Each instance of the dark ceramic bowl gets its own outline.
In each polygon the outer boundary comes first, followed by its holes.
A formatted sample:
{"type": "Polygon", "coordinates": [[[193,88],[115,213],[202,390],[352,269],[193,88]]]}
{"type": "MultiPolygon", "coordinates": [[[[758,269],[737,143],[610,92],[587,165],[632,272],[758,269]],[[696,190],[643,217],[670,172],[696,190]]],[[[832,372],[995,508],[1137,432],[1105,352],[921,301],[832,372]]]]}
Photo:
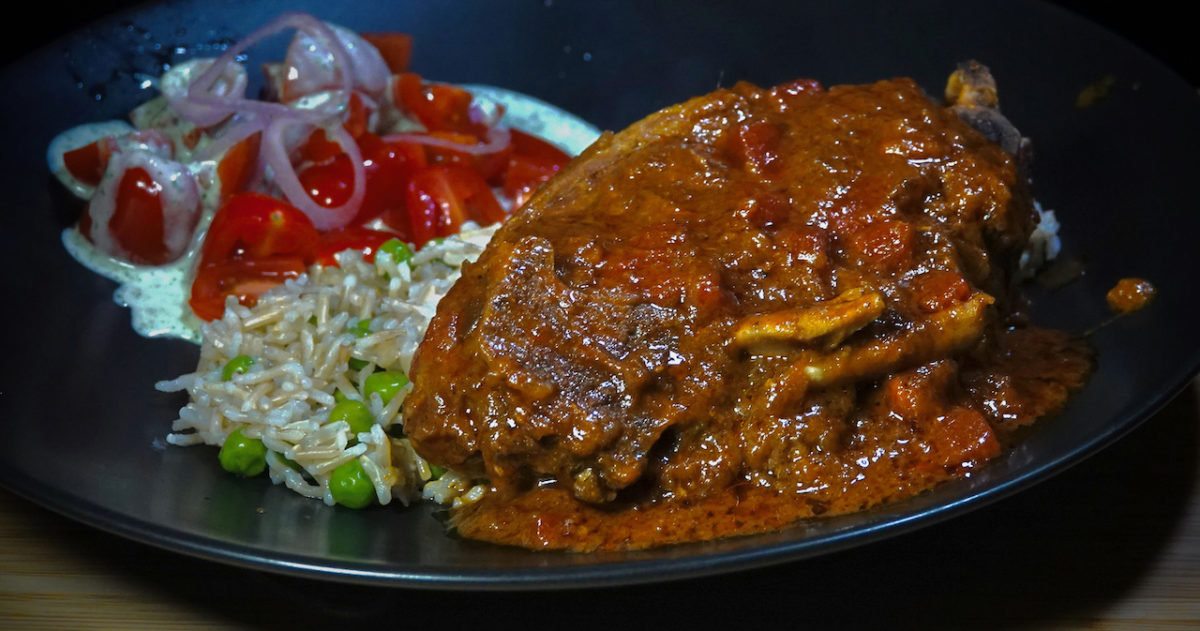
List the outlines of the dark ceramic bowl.
{"type": "Polygon", "coordinates": [[[803,558],[866,543],[961,514],[1043,480],[1117,439],[1164,404],[1200,367],[1197,294],[1186,288],[1198,266],[1200,223],[1193,196],[1200,143],[1200,98],[1180,77],[1129,43],[1052,5],[1032,2],[632,2],[617,4],[587,2],[289,3],[356,30],[400,30],[416,36],[414,68],[425,76],[446,81],[497,85],[539,97],[604,128],[618,129],[663,106],[741,79],[767,85],[805,75],[833,85],[907,74],[936,94],[956,62],[973,57],[991,67],[1000,85],[1003,111],[1036,143],[1036,196],[1062,220],[1066,256],[1084,263],[1085,275],[1056,291],[1035,291],[1035,319],[1047,325],[1082,333],[1108,318],[1103,294],[1121,276],[1144,276],[1158,285],[1161,294],[1147,309],[1099,328],[1091,337],[1099,358],[1098,370],[1067,410],[981,474],[882,510],[804,524],[776,533],[633,553],[582,555],[528,552],[450,538],[429,506],[350,511],[307,500],[263,479],[243,481],[221,473],[211,448],[168,449],[162,441],[184,400],[155,391],[153,383],[194,369],[198,348],[183,342],[140,338],[131,330],[128,312],[112,302],[113,284],[71,261],[58,240],[73,211],[42,162],[48,141],[62,128],[89,121],[118,117],[149,96],[138,87],[137,73],[157,74],[179,47],[194,54],[229,43],[275,15],[276,2],[240,0],[143,6],[98,22],[11,64],[0,73],[6,158],[1,236],[4,286],[10,297],[3,312],[5,358],[0,386],[0,483],[27,498],[99,528],[175,551],[244,566],[341,581],[429,587],[522,588],[631,583],[709,574],[803,558]],[[1107,77],[1114,79],[1106,97],[1086,109],[1075,106],[1080,90],[1107,77]]]}

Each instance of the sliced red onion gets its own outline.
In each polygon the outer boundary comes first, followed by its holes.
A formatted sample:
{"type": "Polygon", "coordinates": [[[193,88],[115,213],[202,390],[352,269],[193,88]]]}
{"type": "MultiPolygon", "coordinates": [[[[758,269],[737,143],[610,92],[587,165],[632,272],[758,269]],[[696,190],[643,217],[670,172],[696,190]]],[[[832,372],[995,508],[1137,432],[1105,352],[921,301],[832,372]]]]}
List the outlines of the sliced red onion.
{"type": "MultiPolygon", "coordinates": [[[[187,120],[200,127],[210,127],[228,118],[233,113],[226,107],[216,107],[199,102],[191,96],[191,86],[198,75],[213,67],[215,59],[194,59],[176,65],[166,72],[160,80],[160,88],[170,108],[187,120]]],[[[234,61],[223,65],[206,92],[208,96],[225,101],[244,100],[247,83],[247,73],[242,65],[234,61]]]]}
{"type": "Polygon", "coordinates": [[[321,91],[349,86],[375,98],[383,96],[390,72],[378,51],[354,32],[336,25],[328,25],[334,45],[329,46],[329,37],[318,38],[308,32],[300,30],[292,40],[283,64],[287,92],[289,99],[321,91]]]}
{"type": "Polygon", "coordinates": [[[143,168],[162,189],[159,198],[162,204],[164,235],[164,243],[170,260],[176,259],[186,251],[200,214],[200,191],[194,176],[184,165],[149,151],[134,149],[114,154],[88,207],[91,223],[90,236],[97,249],[111,256],[128,261],[134,257],[122,247],[108,228],[116,209],[116,199],[121,181],[129,168],[143,168]]]}
{"type": "MultiPolygon", "coordinates": [[[[194,108],[208,108],[203,110],[205,121],[223,111],[226,117],[236,112],[253,113],[265,116],[297,116],[286,105],[215,94],[216,83],[224,74],[228,65],[236,63],[236,58],[259,41],[284,30],[292,28],[305,33],[328,49],[333,61],[340,70],[341,86],[347,95],[354,83],[353,64],[330,27],[313,16],[304,13],[291,12],[282,14],[256,30],[227,50],[188,86],[186,99],[194,108]]],[[[306,112],[299,116],[315,123],[339,111],[340,107],[336,111],[306,112]]]]}
{"type": "Polygon", "coordinates": [[[511,141],[511,134],[508,128],[503,126],[497,126],[489,129],[485,143],[469,144],[432,136],[425,133],[401,133],[386,135],[381,139],[385,142],[406,142],[447,149],[474,155],[487,155],[499,152],[507,148],[511,141]]]}
{"type": "Polygon", "coordinates": [[[352,136],[340,125],[324,128],[328,138],[341,146],[351,162],[354,181],[350,198],[341,206],[329,208],[318,205],[300,183],[287,148],[286,135],[289,128],[295,125],[311,125],[306,121],[297,119],[277,118],[266,129],[263,140],[263,157],[266,164],[271,170],[274,182],[288,202],[306,214],[318,230],[325,231],[343,227],[349,224],[357,214],[365,194],[365,173],[361,153],[352,136]]]}

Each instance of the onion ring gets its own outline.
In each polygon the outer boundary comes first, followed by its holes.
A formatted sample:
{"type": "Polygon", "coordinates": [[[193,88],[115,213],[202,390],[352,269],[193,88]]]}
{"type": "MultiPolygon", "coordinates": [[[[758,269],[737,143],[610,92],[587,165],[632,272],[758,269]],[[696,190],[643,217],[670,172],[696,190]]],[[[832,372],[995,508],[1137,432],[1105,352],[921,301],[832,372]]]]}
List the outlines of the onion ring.
{"type": "Polygon", "coordinates": [[[265,164],[271,168],[275,184],[288,202],[306,214],[318,230],[325,231],[346,226],[353,220],[361,206],[365,193],[365,172],[361,152],[351,135],[341,125],[324,129],[330,140],[340,145],[351,162],[354,182],[350,198],[340,206],[329,208],[317,204],[300,183],[286,146],[285,135],[288,127],[299,124],[312,124],[307,121],[297,118],[278,117],[271,121],[264,133],[262,149],[265,164]]]}
{"type": "Polygon", "coordinates": [[[386,135],[381,139],[385,142],[406,142],[452,150],[476,156],[488,155],[500,152],[507,148],[511,141],[511,133],[507,127],[498,126],[489,128],[487,135],[487,143],[469,144],[432,136],[425,133],[409,132],[386,135]]]}

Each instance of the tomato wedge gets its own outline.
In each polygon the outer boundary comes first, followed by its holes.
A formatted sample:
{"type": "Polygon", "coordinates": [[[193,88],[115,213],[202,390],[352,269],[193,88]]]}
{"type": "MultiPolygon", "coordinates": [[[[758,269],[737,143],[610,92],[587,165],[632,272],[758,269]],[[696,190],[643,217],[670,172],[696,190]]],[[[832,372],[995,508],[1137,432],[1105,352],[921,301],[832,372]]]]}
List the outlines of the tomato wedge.
{"type": "Polygon", "coordinates": [[[411,57],[412,39],[411,35],[400,33],[388,32],[386,33],[360,33],[362,38],[377,49],[392,74],[399,74],[407,71],[411,57]]]}
{"type": "Polygon", "coordinates": [[[406,202],[406,206],[410,217],[411,235],[418,248],[434,238],[449,236],[457,232],[465,221],[469,220],[485,225],[502,221],[506,215],[490,188],[480,175],[471,168],[456,164],[436,164],[417,171],[409,181],[406,202]]]}
{"type": "Polygon", "coordinates": [[[353,193],[353,167],[348,155],[341,153],[331,159],[303,167],[297,174],[298,180],[310,197],[319,205],[326,208],[334,208],[344,205],[353,193]]]}
{"type": "Polygon", "coordinates": [[[236,296],[241,304],[248,307],[254,306],[259,296],[271,288],[283,283],[287,278],[297,278],[307,270],[305,260],[297,256],[279,256],[265,259],[228,260],[202,265],[198,270],[193,284],[189,304],[195,314],[202,319],[210,321],[222,317],[225,307],[226,297],[230,295],[236,296]]]}
{"type": "Polygon", "coordinates": [[[389,227],[407,234],[409,228],[407,214],[404,210],[406,186],[413,172],[427,165],[425,150],[419,145],[403,142],[385,142],[378,136],[368,133],[357,139],[363,156],[366,188],[362,206],[354,222],[361,225],[380,216],[389,227]]]}
{"type": "Polygon", "coordinates": [[[227,151],[218,164],[217,173],[220,184],[220,200],[224,201],[233,194],[246,189],[257,168],[257,159],[261,142],[261,132],[251,135],[240,141],[227,151]]]}
{"type": "Polygon", "coordinates": [[[551,177],[569,162],[570,158],[567,154],[544,140],[518,130],[510,129],[512,150],[503,177],[503,189],[506,196],[513,200],[515,206],[521,206],[529,197],[537,186],[551,177]]]}
{"type": "Polygon", "coordinates": [[[189,304],[198,317],[207,320],[219,319],[224,311],[226,297],[233,294],[243,305],[253,306],[262,293],[287,279],[301,276],[314,258],[321,241],[320,236],[306,215],[282,200],[256,193],[237,193],[224,203],[214,217],[206,237],[189,304]]]}
{"type": "Polygon", "coordinates": [[[393,95],[394,102],[411,113],[431,132],[452,132],[474,135],[477,141],[485,138],[487,127],[470,119],[470,107],[474,96],[465,89],[450,85],[426,83],[415,73],[403,73],[396,77],[393,95]]]}
{"type": "Polygon", "coordinates": [[[115,241],[125,250],[131,254],[134,262],[153,265],[160,265],[169,262],[171,257],[164,241],[164,222],[161,196],[162,190],[161,185],[155,181],[145,169],[134,167],[126,170],[119,182],[113,214],[108,223],[108,227],[115,241]]]}
{"type": "Polygon", "coordinates": [[[111,152],[110,144],[101,139],[87,145],[65,152],[62,157],[66,169],[75,179],[86,185],[97,186],[103,177],[111,152]]]}
{"type": "Polygon", "coordinates": [[[320,236],[306,215],[283,200],[257,193],[244,192],[232,196],[218,211],[214,217],[202,250],[201,265],[236,259],[261,259],[278,255],[297,256],[310,261],[320,241],[320,236]]]}

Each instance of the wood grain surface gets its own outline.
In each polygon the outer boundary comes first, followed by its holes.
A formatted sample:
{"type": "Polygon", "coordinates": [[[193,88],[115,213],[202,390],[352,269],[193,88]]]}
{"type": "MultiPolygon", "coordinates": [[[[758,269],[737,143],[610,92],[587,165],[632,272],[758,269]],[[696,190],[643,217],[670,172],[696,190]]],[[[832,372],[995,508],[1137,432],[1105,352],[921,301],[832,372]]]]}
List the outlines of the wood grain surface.
{"type": "Polygon", "coordinates": [[[818,629],[1198,629],[1200,620],[1200,380],[1196,381],[1158,414],[1110,448],[1058,476],[1016,496],[947,522],[882,542],[810,560],[722,576],[637,587],[516,594],[419,591],[332,584],[241,569],[174,554],[86,527],[0,489],[0,629],[260,629],[355,628],[456,629],[493,624],[501,617],[527,628],[674,627],[680,616],[698,616],[716,626],[739,629],[809,628],[818,629]]]}

